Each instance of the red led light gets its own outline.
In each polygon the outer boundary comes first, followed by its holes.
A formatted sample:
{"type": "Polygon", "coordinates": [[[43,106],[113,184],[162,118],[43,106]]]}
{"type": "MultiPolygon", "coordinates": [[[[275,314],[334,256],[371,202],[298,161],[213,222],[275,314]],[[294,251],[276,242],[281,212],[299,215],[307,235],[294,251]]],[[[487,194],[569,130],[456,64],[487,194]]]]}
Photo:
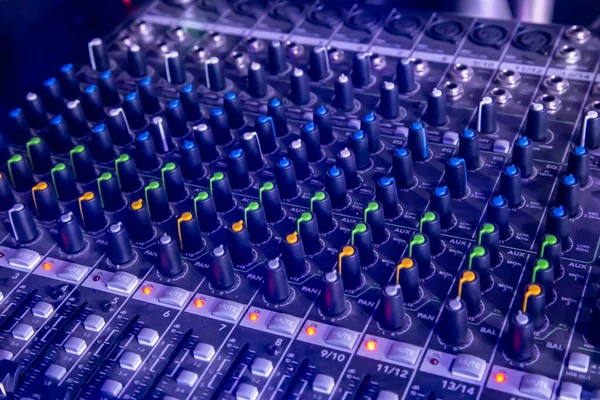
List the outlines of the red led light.
{"type": "Polygon", "coordinates": [[[249,315],[249,319],[252,321],[257,321],[259,318],[259,314],[255,312],[254,312],[249,315]]]}
{"type": "Polygon", "coordinates": [[[432,365],[436,365],[439,364],[439,360],[436,358],[432,358],[431,357],[430,362],[432,365]]]}
{"type": "Polygon", "coordinates": [[[203,299],[202,299],[199,298],[194,301],[194,305],[199,308],[204,306],[204,304],[205,304],[203,299]]]}
{"type": "Polygon", "coordinates": [[[306,333],[310,336],[312,336],[316,334],[317,330],[314,326],[310,326],[306,328],[306,333]]]}
{"type": "Polygon", "coordinates": [[[47,262],[43,264],[43,268],[46,270],[48,270],[52,269],[53,265],[52,263],[48,262],[47,262]]]}
{"type": "Polygon", "coordinates": [[[152,290],[152,288],[148,286],[147,286],[143,288],[142,291],[144,295],[148,295],[151,294],[152,290]]]}

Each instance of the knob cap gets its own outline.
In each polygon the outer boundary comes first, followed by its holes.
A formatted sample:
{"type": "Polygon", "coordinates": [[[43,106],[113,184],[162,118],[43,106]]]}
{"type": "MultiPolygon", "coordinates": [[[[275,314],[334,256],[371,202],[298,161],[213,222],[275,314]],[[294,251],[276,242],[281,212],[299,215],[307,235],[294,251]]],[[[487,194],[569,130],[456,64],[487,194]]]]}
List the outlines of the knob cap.
{"type": "Polygon", "coordinates": [[[172,237],[164,233],[158,240],[159,248],[159,260],[158,269],[162,276],[171,277],[180,275],[184,270],[183,262],[178,244],[172,237]]]}

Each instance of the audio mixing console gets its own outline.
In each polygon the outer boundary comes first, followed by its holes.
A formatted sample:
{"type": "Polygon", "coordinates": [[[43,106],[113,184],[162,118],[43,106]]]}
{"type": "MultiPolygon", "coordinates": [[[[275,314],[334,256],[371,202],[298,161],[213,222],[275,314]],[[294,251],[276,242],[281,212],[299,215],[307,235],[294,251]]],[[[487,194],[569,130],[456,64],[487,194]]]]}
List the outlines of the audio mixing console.
{"type": "Polygon", "coordinates": [[[163,0],[152,3],[108,38],[89,41],[89,61],[66,65],[13,105],[0,144],[0,213],[4,221],[0,234],[0,398],[16,399],[269,399],[516,399],[600,400],[600,304],[596,266],[599,246],[600,192],[600,39],[581,26],[540,25],[380,7],[300,1],[163,0]]]}

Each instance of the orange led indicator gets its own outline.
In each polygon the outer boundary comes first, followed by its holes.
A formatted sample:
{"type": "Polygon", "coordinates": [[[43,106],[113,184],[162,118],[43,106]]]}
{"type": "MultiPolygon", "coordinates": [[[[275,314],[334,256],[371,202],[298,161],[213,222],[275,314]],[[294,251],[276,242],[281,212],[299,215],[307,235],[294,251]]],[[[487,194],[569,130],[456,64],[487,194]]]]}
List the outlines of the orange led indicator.
{"type": "Polygon", "coordinates": [[[53,268],[53,264],[49,262],[47,262],[43,264],[43,267],[45,270],[49,270],[53,268]]]}
{"type": "Polygon", "coordinates": [[[314,336],[316,334],[317,330],[314,326],[310,326],[306,328],[306,333],[310,336],[314,336]]]}
{"type": "Polygon", "coordinates": [[[366,342],[366,346],[367,350],[372,351],[376,350],[377,345],[375,340],[370,340],[366,342]]]}
{"type": "Polygon", "coordinates": [[[257,321],[259,318],[259,314],[255,312],[254,312],[249,315],[249,319],[252,321],[257,321]]]}
{"type": "Polygon", "coordinates": [[[495,374],[494,379],[497,383],[504,383],[506,380],[507,379],[505,374],[503,372],[499,372],[495,374]]]}
{"type": "Polygon", "coordinates": [[[202,299],[199,298],[194,301],[194,305],[199,308],[204,306],[204,304],[205,304],[203,299],[202,299]]]}
{"type": "Polygon", "coordinates": [[[148,295],[152,292],[152,288],[148,286],[147,286],[145,287],[144,287],[142,291],[144,293],[142,294],[148,295]]]}

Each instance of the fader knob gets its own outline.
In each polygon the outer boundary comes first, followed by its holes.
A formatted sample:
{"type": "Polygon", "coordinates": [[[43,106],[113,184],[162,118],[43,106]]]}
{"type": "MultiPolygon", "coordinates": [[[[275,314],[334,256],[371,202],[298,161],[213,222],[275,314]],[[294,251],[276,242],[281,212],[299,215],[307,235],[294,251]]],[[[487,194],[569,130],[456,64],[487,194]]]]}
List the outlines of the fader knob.
{"type": "Polygon", "coordinates": [[[159,248],[159,260],[158,269],[161,274],[166,277],[173,277],[181,274],[184,270],[183,259],[182,261],[181,253],[177,241],[167,234],[163,234],[158,240],[159,248]]]}

